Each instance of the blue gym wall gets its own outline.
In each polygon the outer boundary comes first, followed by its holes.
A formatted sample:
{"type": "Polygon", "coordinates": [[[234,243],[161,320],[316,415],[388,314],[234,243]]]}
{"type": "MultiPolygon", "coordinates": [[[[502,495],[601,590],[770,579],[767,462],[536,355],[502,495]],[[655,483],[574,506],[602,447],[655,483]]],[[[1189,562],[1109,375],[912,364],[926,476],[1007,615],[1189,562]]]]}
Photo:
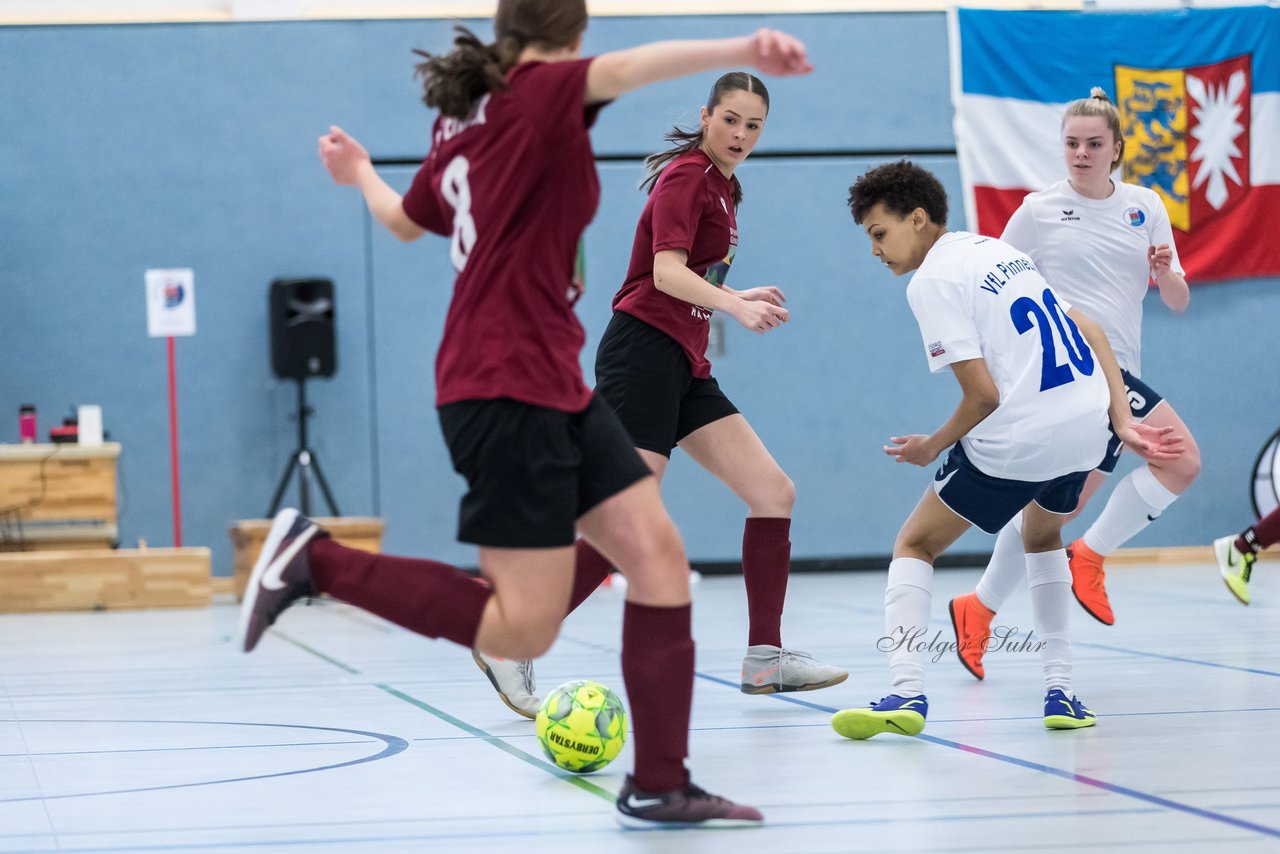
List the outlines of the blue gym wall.
{"type": "MultiPolygon", "coordinates": [[[[356,191],[333,186],[315,156],[316,138],[332,123],[341,124],[385,161],[421,157],[431,124],[411,75],[411,48],[444,49],[448,22],[411,21],[3,27],[0,39],[0,441],[17,441],[17,405],[36,402],[43,431],[77,403],[100,403],[111,438],[121,442],[121,539],[171,544],[164,341],[146,337],[143,271],[155,267],[193,267],[196,275],[198,335],[177,341],[185,542],[213,547],[215,573],[230,572],[229,525],[263,514],[295,443],[295,387],[270,372],[266,292],[272,278],[316,275],[337,282],[339,373],[310,383],[313,443],[344,514],[385,516],[387,550],[474,564],[474,551],[453,541],[460,481],[450,467],[432,410],[432,360],[453,279],[444,242],[430,238],[408,247],[372,228],[356,191]]],[[[874,263],[844,204],[848,184],[867,167],[899,153],[953,150],[944,16],[941,13],[596,19],[586,40],[592,54],[678,33],[696,38],[748,32],[766,23],[805,38],[819,71],[808,79],[770,81],[774,108],[759,152],[788,151],[812,156],[752,159],[739,172],[746,189],[731,285],[778,284],[788,294],[793,322],[762,338],[729,324],[716,375],[799,487],[793,547],[798,558],[884,555],[932,472],[893,464],[879,450],[890,434],[930,431],[946,417],[958,396],[950,376],[929,376],[900,281],[874,263]]],[[[1205,469],[1199,482],[1133,545],[1202,544],[1248,521],[1247,478],[1255,454],[1280,419],[1275,347],[1280,291],[1274,279],[1197,286],[1189,314],[1177,318],[1150,297],[1145,332],[1146,379],[1174,402],[1202,445],[1205,469]]],[[[583,362],[588,374],[643,200],[638,161],[602,162],[603,204],[587,236],[588,289],[579,311],[590,335],[583,362]]],[[[672,123],[692,124],[714,74],[636,92],[604,111],[593,135],[598,154],[640,155],[656,149],[672,123]]],[[[739,554],[742,506],[727,490],[677,454],[664,487],[694,560],[732,560],[739,554]]],[[[964,226],[955,157],[936,153],[916,158],[937,171],[953,196],[952,225],[964,226]]],[[[986,551],[991,539],[971,532],[956,549],[986,551]]],[[[388,166],[386,178],[403,189],[413,169],[388,166]]]]}

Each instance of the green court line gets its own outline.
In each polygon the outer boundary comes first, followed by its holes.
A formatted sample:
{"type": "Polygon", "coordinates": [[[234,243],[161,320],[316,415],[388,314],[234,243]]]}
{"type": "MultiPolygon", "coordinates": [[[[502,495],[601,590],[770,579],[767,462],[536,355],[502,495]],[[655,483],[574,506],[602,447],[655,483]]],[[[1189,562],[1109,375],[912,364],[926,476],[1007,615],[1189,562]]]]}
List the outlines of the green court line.
{"type": "Polygon", "coordinates": [[[489,743],[512,756],[549,773],[613,804],[616,799],[616,795],[583,777],[564,770],[550,763],[529,754],[486,732],[431,705],[389,686],[375,683],[378,688],[425,711],[458,728],[489,743]]]}
{"type": "MultiPolygon", "coordinates": [[[[582,776],[573,774],[517,748],[503,740],[410,695],[384,684],[374,683],[377,688],[399,699],[417,707],[524,762],[551,774],[613,804],[616,799],[615,793],[601,787],[582,776]]],[[[281,632],[277,629],[272,629],[273,634],[301,649],[351,674],[359,675],[360,671],[312,647],[281,632]]]]}
{"type": "Polygon", "coordinates": [[[359,675],[360,671],[347,665],[346,664],[323,653],[308,645],[285,634],[276,629],[272,629],[273,634],[303,650],[349,673],[359,675]]]}

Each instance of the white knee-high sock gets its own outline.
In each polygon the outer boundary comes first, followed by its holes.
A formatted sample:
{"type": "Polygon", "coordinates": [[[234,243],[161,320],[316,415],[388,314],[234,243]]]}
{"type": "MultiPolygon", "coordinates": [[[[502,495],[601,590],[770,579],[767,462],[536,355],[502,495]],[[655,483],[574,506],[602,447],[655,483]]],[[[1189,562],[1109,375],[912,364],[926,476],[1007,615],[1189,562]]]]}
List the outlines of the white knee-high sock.
{"type": "Polygon", "coordinates": [[[1069,698],[1072,694],[1072,652],[1069,627],[1069,618],[1071,607],[1071,575],[1065,548],[1049,552],[1026,554],[1027,576],[1036,631],[1043,645],[1040,649],[1046,689],[1061,688],[1069,698]]]}
{"type": "Polygon", "coordinates": [[[929,619],[931,610],[931,587],[933,567],[924,561],[912,558],[896,558],[890,563],[885,598],[885,623],[887,640],[880,642],[889,651],[889,667],[893,694],[909,697],[923,694],[923,680],[929,619]]]}
{"type": "Polygon", "coordinates": [[[1022,516],[1020,511],[998,534],[991,558],[975,589],[979,601],[993,612],[998,611],[1012,594],[1018,585],[1025,577],[1026,569],[1025,554],[1021,536],[1022,516]]]}
{"type": "Polygon", "coordinates": [[[1154,521],[1178,496],[1166,488],[1156,479],[1149,466],[1144,465],[1131,472],[1117,484],[1100,515],[1083,536],[1085,544],[1097,554],[1105,556],[1112,553],[1154,521]]]}

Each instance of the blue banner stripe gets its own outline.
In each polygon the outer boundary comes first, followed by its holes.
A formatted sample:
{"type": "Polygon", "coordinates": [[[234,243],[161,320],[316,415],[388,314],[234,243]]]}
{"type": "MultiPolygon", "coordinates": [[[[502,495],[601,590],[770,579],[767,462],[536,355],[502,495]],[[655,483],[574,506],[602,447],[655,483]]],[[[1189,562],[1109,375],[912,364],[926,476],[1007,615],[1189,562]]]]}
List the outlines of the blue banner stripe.
{"type": "Polygon", "coordinates": [[[1003,11],[959,8],[958,12],[963,93],[1056,103],[1087,97],[1091,86],[1099,85],[1115,98],[1114,64],[1146,68],[1184,68],[1210,64],[1245,54],[1253,54],[1253,93],[1280,92],[1280,8],[1260,6],[1219,9],[1186,9],[1159,12],[1127,13],[1003,11]]]}

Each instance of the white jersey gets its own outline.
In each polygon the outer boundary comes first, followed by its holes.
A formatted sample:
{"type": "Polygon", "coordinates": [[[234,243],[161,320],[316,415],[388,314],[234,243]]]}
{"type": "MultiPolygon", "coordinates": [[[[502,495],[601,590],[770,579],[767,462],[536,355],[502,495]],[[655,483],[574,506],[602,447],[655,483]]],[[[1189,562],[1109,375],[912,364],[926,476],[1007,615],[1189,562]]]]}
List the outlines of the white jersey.
{"type": "Polygon", "coordinates": [[[930,370],[936,372],[955,362],[983,358],[1001,396],[998,408],[961,439],[968,458],[980,471],[995,477],[1025,481],[1043,481],[1073,472],[1093,470],[1103,459],[1109,436],[1109,394],[1105,376],[1074,322],[1066,314],[1070,306],[1054,294],[1029,257],[1002,241],[965,232],[950,232],[933,245],[907,287],[907,297],[919,325],[930,370]]]}
{"type": "Polygon", "coordinates": [[[1151,284],[1147,250],[1150,245],[1168,244],[1172,251],[1171,270],[1183,275],[1166,207],[1159,196],[1148,188],[1116,182],[1115,191],[1106,199],[1092,199],[1079,195],[1065,179],[1044,190],[1029,194],[1008,222],[1001,239],[1029,255],[1057,293],[1102,327],[1122,368],[1141,377],[1141,340],[1142,302],[1151,284]]]}

